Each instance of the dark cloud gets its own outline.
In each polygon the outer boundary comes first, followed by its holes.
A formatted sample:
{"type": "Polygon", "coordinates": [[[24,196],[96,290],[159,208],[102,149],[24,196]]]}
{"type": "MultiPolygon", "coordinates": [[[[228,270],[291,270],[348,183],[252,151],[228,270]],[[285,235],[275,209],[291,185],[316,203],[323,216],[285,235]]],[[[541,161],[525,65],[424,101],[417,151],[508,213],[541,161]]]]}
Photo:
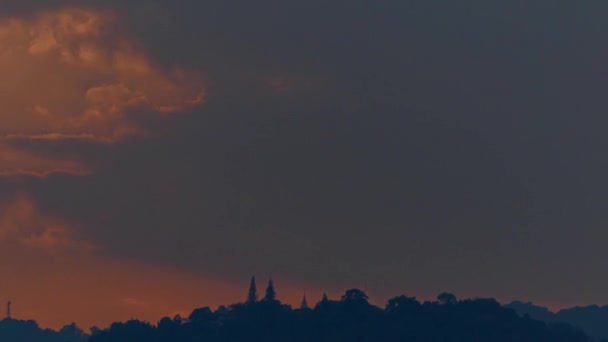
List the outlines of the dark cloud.
{"type": "MultiPolygon", "coordinates": [[[[210,83],[207,103],[169,121],[148,118],[156,137],[106,147],[81,141],[70,151],[97,172],[84,178],[60,175],[20,182],[51,213],[77,221],[109,255],[162,263],[232,279],[256,272],[267,272],[319,287],[335,287],[367,283],[372,294],[381,298],[405,289],[415,294],[451,290],[463,294],[539,300],[547,303],[605,301],[605,282],[598,271],[605,267],[604,193],[607,188],[604,125],[607,48],[603,42],[605,4],[601,3],[567,4],[545,1],[530,4],[518,1],[502,4],[483,2],[413,1],[353,2],[205,1],[94,3],[118,9],[149,54],[165,65],[179,65],[206,72],[210,83]],[[580,284],[597,284],[583,292],[580,284]]],[[[15,187],[6,180],[0,179],[0,187],[15,187]]],[[[63,6],[67,2],[49,2],[47,6],[63,6]]]]}

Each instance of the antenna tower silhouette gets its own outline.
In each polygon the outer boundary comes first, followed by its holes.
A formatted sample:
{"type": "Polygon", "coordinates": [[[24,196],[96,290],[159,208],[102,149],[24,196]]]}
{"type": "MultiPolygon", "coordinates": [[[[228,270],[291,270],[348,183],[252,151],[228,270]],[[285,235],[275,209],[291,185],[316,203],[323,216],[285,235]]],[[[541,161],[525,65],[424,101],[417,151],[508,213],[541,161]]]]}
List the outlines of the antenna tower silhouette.
{"type": "Polygon", "coordinates": [[[8,301],[7,303],[6,314],[6,318],[11,318],[11,301],[8,301]]]}

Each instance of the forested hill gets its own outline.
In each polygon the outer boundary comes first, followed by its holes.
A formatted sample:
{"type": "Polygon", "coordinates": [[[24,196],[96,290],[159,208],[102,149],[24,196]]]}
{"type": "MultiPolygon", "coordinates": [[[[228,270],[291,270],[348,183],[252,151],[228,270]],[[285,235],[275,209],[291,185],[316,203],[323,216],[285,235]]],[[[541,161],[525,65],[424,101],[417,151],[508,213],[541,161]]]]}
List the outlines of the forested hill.
{"type": "Polygon", "coordinates": [[[527,303],[515,301],[505,306],[506,307],[512,309],[521,315],[527,315],[534,319],[540,320],[546,322],[562,322],[576,325],[582,328],[591,336],[599,340],[602,338],[608,340],[608,306],[602,306],[592,305],[581,307],[575,307],[563,309],[555,313],[544,307],[535,305],[529,302],[527,303]]]}
{"type": "Polygon", "coordinates": [[[74,324],[67,325],[58,331],[40,328],[36,322],[32,320],[18,320],[8,318],[0,321],[0,341],[3,342],[87,342],[90,336],[86,334],[74,324]]]}
{"type": "Polygon", "coordinates": [[[189,342],[200,341],[215,342],[266,341],[315,342],[356,341],[367,342],[427,341],[498,342],[504,341],[531,342],[580,342],[593,341],[581,330],[565,323],[547,323],[517,314],[514,310],[503,307],[494,299],[474,299],[458,300],[453,294],[441,293],[435,301],[419,302],[416,298],[403,295],[390,299],[383,308],[371,305],[366,294],[359,289],[347,290],[341,298],[333,300],[326,296],[310,307],[305,299],[300,308],[295,309],[276,300],[274,288],[271,282],[263,299],[258,300],[254,285],[246,301],[228,306],[221,306],[214,311],[207,307],[196,309],[187,317],[165,317],[155,324],[134,320],[116,323],[103,330],[94,329],[91,336],[85,334],[73,324],[66,326],[58,332],[39,328],[36,322],[7,319],[0,322],[0,341],[5,342],[146,342],[189,342]]]}
{"type": "Polygon", "coordinates": [[[272,298],[221,307],[214,311],[209,308],[196,309],[188,318],[164,318],[155,326],[139,321],[117,323],[91,337],[90,342],[110,342],[145,341],[165,342],[216,341],[280,341],[303,342],[368,341],[372,342],[427,341],[499,342],[504,341],[530,342],[591,341],[581,330],[566,324],[549,324],[517,315],[514,311],[503,307],[493,299],[472,299],[459,301],[452,295],[443,293],[437,301],[421,303],[412,297],[402,296],[391,299],[383,309],[369,304],[365,293],[355,288],[346,292],[340,300],[331,300],[325,297],[312,308],[293,309],[272,298]]]}

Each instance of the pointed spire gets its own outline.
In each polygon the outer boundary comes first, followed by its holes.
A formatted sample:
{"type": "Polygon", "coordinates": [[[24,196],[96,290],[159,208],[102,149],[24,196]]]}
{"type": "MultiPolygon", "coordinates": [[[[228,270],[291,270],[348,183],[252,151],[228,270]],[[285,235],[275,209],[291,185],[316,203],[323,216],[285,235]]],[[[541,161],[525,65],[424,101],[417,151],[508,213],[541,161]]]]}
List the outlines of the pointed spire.
{"type": "Polygon", "coordinates": [[[7,303],[6,318],[9,319],[11,318],[11,301],[8,301],[7,303]]]}
{"type": "Polygon", "coordinates": [[[327,293],[323,293],[322,299],[315,305],[314,309],[317,310],[326,310],[329,308],[330,304],[330,302],[326,294],[327,293]]]}
{"type": "Polygon", "coordinates": [[[275,291],[272,278],[270,278],[268,284],[266,291],[266,293],[264,299],[266,301],[275,301],[276,299],[276,291],[275,291]]]}
{"type": "Polygon", "coordinates": [[[302,300],[300,307],[300,309],[306,310],[304,309],[310,309],[308,304],[306,296],[306,292],[304,288],[304,292],[302,300]]]}
{"type": "Polygon", "coordinates": [[[250,283],[250,285],[246,303],[248,304],[252,304],[256,302],[257,302],[258,297],[257,296],[257,291],[255,279],[255,276],[252,276],[250,283]]]}

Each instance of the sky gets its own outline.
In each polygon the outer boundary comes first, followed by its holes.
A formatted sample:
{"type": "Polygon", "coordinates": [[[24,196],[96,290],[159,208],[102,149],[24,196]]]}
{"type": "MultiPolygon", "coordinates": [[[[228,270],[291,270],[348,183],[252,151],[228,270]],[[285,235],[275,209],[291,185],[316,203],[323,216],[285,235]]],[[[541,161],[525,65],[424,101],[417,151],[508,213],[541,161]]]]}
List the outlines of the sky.
{"type": "Polygon", "coordinates": [[[446,290],[460,297],[493,297],[502,301],[527,300],[553,308],[608,302],[606,231],[608,203],[606,115],[608,80],[608,2],[510,1],[387,0],[383,1],[169,0],[128,1],[8,0],[0,11],[0,302],[13,300],[13,315],[55,328],[74,321],[85,328],[135,317],[154,322],[164,315],[187,314],[194,308],[244,301],[250,276],[256,275],[261,291],[270,276],[275,280],[279,298],[296,305],[305,289],[313,303],[325,292],[336,298],[346,288],[363,287],[380,306],[388,298],[402,293],[427,300],[446,290]]]}

